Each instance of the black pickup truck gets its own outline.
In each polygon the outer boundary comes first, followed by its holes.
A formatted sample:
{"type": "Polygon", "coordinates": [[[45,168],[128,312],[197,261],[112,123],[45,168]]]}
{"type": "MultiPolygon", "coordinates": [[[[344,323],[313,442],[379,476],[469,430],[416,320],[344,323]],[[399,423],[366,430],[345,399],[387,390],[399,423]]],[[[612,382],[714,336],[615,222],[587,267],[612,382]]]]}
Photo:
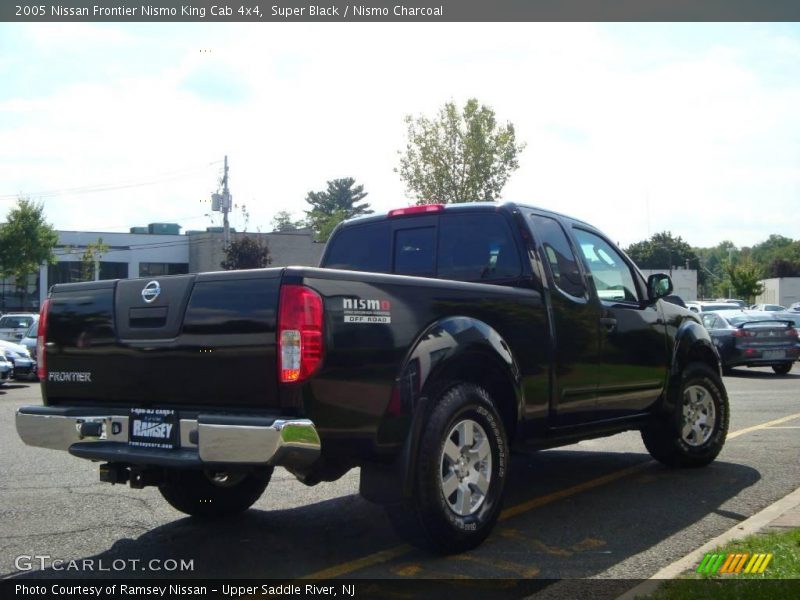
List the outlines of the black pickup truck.
{"type": "Polygon", "coordinates": [[[412,206],[343,223],[332,234],[319,268],[292,267],[55,285],[41,312],[38,359],[44,405],[19,408],[15,421],[20,437],[29,445],[61,450],[100,463],[100,480],[138,487],[155,484],[172,507],[197,517],[216,517],[249,509],[267,487],[274,466],[283,466],[308,485],[335,480],[356,466],[361,468],[360,491],[365,498],[384,504],[402,534],[445,553],[476,547],[489,533],[499,515],[512,449],[553,447],[629,430],[641,430],[645,446],[654,458],[673,467],[698,467],[710,463],[723,448],[730,412],[717,353],[696,315],[661,299],[673,289],[668,275],[651,275],[646,281],[634,264],[599,231],[580,221],[522,204],[476,204],[412,206]]]}

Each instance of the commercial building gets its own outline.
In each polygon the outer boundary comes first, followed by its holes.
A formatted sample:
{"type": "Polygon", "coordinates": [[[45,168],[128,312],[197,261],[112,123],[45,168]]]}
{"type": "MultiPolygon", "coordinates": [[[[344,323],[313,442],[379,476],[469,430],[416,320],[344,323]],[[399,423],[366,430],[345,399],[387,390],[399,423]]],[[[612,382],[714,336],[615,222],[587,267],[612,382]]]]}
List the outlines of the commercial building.
{"type": "MultiPolygon", "coordinates": [[[[54,250],[58,263],[53,265],[42,266],[38,274],[30,274],[25,289],[19,289],[13,279],[0,280],[0,313],[15,311],[37,311],[51,285],[93,279],[107,279],[149,277],[219,270],[224,256],[223,234],[219,227],[202,231],[189,231],[181,236],[178,224],[153,223],[146,227],[132,227],[130,233],[100,232],[58,231],[58,244],[54,250]],[[108,247],[95,264],[94,273],[84,273],[85,266],[82,259],[88,245],[101,243],[108,247]]],[[[314,242],[310,229],[285,232],[257,233],[231,233],[234,240],[246,235],[258,237],[266,243],[270,251],[271,266],[317,266],[325,244],[314,242]]]]}
{"type": "Polygon", "coordinates": [[[756,304],[777,304],[788,307],[792,304],[800,301],[800,277],[785,277],[781,278],[771,278],[759,281],[764,287],[764,292],[756,298],[756,304]]]}

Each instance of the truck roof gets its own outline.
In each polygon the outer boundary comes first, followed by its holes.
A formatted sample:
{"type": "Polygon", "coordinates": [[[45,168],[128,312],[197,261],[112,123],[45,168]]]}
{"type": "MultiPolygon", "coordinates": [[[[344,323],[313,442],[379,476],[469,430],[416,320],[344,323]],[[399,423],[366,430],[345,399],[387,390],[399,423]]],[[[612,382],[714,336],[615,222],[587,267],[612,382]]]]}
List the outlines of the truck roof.
{"type": "MultiPolygon", "coordinates": [[[[549,209],[545,209],[534,205],[507,201],[505,202],[468,202],[453,204],[443,204],[443,210],[447,212],[472,211],[511,211],[521,208],[530,209],[545,213],[583,225],[592,229],[597,229],[582,220],[549,209]]],[[[340,226],[346,226],[370,222],[382,221],[391,218],[389,212],[385,212],[355,217],[342,222],[340,226]]]]}

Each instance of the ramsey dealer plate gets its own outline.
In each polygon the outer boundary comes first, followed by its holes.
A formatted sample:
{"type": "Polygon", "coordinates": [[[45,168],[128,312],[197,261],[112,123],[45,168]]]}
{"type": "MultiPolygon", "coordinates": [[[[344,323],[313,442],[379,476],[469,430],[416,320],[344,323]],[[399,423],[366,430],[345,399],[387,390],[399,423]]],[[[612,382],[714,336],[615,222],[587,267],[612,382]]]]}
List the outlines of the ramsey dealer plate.
{"type": "Polygon", "coordinates": [[[176,412],[170,409],[154,409],[132,408],[130,412],[129,427],[129,445],[133,446],[164,449],[173,449],[177,447],[179,438],[178,423],[176,412]]]}
{"type": "Polygon", "coordinates": [[[762,358],[767,359],[783,359],[786,355],[784,350],[768,350],[762,352],[762,358]]]}

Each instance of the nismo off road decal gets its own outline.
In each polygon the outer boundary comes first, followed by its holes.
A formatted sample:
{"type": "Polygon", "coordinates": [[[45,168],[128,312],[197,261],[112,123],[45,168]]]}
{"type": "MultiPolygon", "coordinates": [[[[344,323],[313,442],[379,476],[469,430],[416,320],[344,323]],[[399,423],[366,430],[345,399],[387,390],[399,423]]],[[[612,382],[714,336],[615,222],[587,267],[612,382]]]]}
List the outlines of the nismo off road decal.
{"type": "Polygon", "coordinates": [[[376,324],[386,324],[391,323],[391,301],[382,299],[343,298],[343,319],[345,323],[376,324]]]}

